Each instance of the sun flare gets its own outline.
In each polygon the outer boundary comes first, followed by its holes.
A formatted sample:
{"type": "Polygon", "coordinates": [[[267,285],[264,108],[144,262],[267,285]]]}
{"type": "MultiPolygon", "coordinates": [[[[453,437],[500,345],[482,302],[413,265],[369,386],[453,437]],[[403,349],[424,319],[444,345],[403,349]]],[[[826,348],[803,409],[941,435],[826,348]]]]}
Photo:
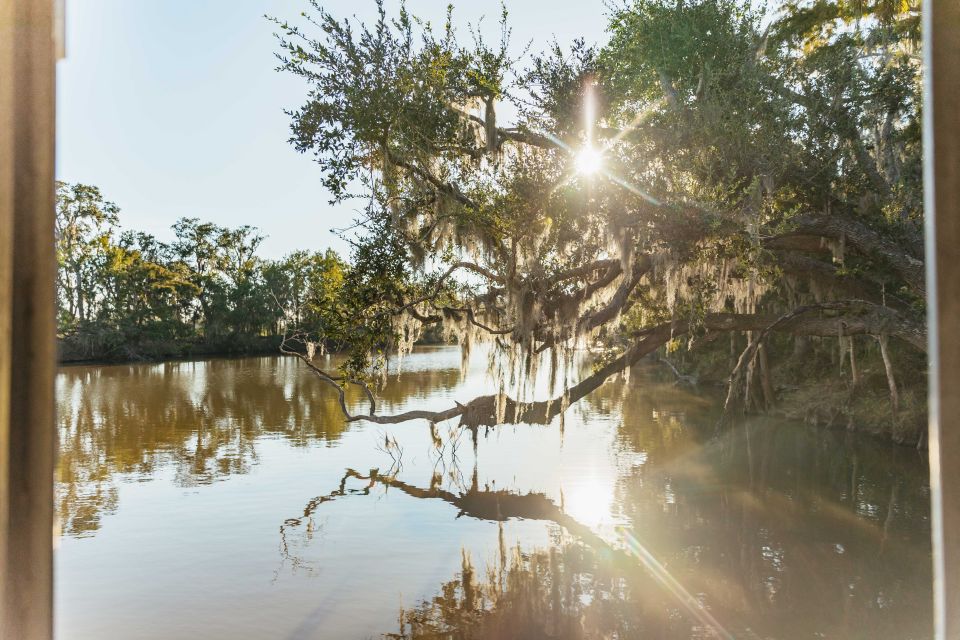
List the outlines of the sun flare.
{"type": "Polygon", "coordinates": [[[597,149],[588,146],[580,150],[576,157],[576,167],[579,174],[588,176],[599,172],[602,167],[602,155],[597,149]]]}

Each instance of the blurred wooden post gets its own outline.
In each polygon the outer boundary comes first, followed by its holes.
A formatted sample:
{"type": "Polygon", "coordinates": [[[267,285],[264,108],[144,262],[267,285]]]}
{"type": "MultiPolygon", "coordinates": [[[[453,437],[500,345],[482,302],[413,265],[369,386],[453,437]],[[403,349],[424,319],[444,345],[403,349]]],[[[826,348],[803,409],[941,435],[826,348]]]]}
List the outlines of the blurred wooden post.
{"type": "Polygon", "coordinates": [[[935,634],[939,640],[960,638],[960,2],[956,0],[926,0],[923,9],[925,84],[924,126],[926,251],[928,302],[930,394],[929,444],[932,499],[932,524],[934,559],[934,590],[935,634]]]}
{"type": "Polygon", "coordinates": [[[54,200],[55,88],[54,13],[52,0],[0,0],[0,640],[48,639],[52,637],[52,577],[53,489],[55,434],[53,386],[55,369],[55,313],[54,200]]]}

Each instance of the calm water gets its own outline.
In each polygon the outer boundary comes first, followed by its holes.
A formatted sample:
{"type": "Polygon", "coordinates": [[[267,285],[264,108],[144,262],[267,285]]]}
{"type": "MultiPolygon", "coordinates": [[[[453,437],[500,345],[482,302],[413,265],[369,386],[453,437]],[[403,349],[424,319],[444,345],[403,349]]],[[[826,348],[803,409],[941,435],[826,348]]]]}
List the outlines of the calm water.
{"type": "MultiPolygon", "coordinates": [[[[332,393],[290,359],[267,357],[144,365],[64,368],[58,379],[61,442],[57,492],[62,534],[56,556],[56,620],[58,639],[285,638],[927,638],[931,636],[929,516],[926,460],[915,451],[837,432],[814,431],[794,423],[755,419],[712,439],[716,402],[668,383],[659,368],[636,367],[629,381],[614,381],[569,410],[562,425],[502,427],[479,435],[475,449],[469,433],[418,422],[394,426],[344,423],[332,393]]],[[[418,407],[442,408],[491,390],[481,357],[462,374],[458,349],[422,349],[406,359],[402,378],[391,377],[383,393],[383,413],[418,407]]]]}

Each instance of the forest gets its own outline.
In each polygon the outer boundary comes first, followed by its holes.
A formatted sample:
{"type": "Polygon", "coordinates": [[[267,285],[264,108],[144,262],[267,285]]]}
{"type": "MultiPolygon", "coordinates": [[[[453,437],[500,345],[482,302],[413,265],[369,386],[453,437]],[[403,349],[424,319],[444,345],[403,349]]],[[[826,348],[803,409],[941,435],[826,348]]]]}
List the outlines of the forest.
{"type": "Polygon", "coordinates": [[[278,260],[267,260],[256,255],[263,238],[253,227],[227,228],[193,218],[182,218],[173,225],[173,242],[161,242],[148,233],[120,229],[120,210],[93,185],[59,183],[57,191],[58,325],[62,360],[144,360],[206,354],[277,353],[279,338],[289,324],[333,335],[348,265],[333,251],[298,251],[278,260]]]}

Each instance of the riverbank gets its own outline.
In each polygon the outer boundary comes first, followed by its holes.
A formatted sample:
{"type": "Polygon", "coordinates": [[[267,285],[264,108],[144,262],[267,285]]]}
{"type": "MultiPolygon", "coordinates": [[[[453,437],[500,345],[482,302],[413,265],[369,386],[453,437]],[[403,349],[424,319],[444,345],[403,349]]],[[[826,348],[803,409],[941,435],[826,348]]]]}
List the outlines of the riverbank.
{"type": "MultiPolygon", "coordinates": [[[[841,362],[836,354],[818,354],[812,351],[784,356],[778,363],[772,357],[766,378],[761,364],[752,377],[749,413],[755,415],[766,414],[803,422],[818,427],[867,434],[902,445],[921,446],[925,444],[927,428],[927,383],[924,364],[920,358],[904,359],[905,368],[917,372],[912,376],[900,376],[890,382],[879,354],[866,348],[859,352],[856,373],[850,372],[849,362],[841,362]]],[[[679,380],[726,389],[733,366],[725,353],[715,351],[702,353],[693,361],[668,363],[679,380]]],[[[740,397],[734,401],[735,410],[743,411],[744,397],[740,397]]]]}
{"type": "MultiPolygon", "coordinates": [[[[279,354],[283,335],[253,336],[226,336],[211,340],[199,339],[174,341],[168,340],[149,340],[125,341],[107,340],[89,335],[60,337],[57,341],[59,365],[102,364],[116,364],[190,359],[195,358],[272,355],[279,354]]],[[[444,344],[438,331],[425,334],[417,344],[427,346],[444,344]]],[[[335,351],[334,345],[328,345],[328,351],[335,351]]]]}
{"type": "Polygon", "coordinates": [[[908,446],[925,447],[928,415],[926,389],[924,385],[918,385],[901,390],[898,407],[895,411],[885,389],[875,387],[851,388],[825,383],[813,383],[801,387],[782,390],[779,404],[772,412],[787,419],[798,420],[816,426],[865,433],[908,446]]]}
{"type": "Polygon", "coordinates": [[[203,357],[272,355],[278,353],[282,336],[259,336],[241,338],[226,338],[214,341],[195,340],[191,341],[146,341],[135,343],[104,344],[93,341],[68,338],[58,338],[58,362],[62,365],[97,364],[113,364],[177,360],[203,357]]]}

